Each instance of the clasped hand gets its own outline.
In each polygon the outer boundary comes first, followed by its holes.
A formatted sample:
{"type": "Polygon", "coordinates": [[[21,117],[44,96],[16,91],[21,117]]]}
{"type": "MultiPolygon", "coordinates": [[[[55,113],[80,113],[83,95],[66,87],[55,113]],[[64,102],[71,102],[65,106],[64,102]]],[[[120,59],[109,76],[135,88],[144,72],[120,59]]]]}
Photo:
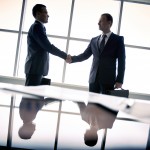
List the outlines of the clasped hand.
{"type": "Polygon", "coordinates": [[[65,63],[71,63],[72,62],[72,58],[70,54],[68,55],[67,56],[67,57],[65,61],[67,62],[65,63]]]}

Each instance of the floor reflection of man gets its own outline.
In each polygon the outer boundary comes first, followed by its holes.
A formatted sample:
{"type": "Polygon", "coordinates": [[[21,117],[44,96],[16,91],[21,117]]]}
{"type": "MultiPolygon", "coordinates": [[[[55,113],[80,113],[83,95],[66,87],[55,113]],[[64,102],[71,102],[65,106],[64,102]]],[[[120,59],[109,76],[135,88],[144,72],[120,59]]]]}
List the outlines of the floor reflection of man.
{"type": "Polygon", "coordinates": [[[84,140],[86,145],[89,146],[94,146],[96,145],[98,140],[98,136],[97,131],[101,129],[112,128],[114,122],[116,118],[118,112],[115,112],[107,109],[103,107],[98,104],[88,104],[87,106],[83,103],[78,103],[82,120],[83,120],[89,124],[90,128],[86,130],[85,134],[84,135],[84,140]]]}
{"type": "Polygon", "coordinates": [[[44,104],[44,99],[43,97],[33,98],[29,98],[23,97],[21,101],[19,106],[19,110],[20,118],[22,119],[23,123],[23,124],[20,128],[18,132],[20,138],[25,139],[30,139],[32,136],[35,130],[35,123],[34,125],[33,121],[36,117],[37,114],[39,110],[41,110],[44,104]]]}
{"type": "Polygon", "coordinates": [[[35,130],[36,125],[37,124],[33,123],[33,121],[36,117],[39,110],[40,111],[44,105],[47,105],[52,103],[53,102],[59,102],[59,100],[58,99],[50,98],[39,97],[33,98],[26,97],[22,97],[22,99],[19,106],[19,110],[20,118],[22,119],[23,123],[23,124],[20,128],[18,132],[19,137],[22,139],[30,139],[32,136],[35,130]]]}

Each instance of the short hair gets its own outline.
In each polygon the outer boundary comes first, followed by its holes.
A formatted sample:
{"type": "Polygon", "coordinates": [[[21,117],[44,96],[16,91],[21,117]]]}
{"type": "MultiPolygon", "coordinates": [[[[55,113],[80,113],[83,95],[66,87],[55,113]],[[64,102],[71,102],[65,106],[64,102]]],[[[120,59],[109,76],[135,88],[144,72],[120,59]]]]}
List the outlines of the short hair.
{"type": "Polygon", "coordinates": [[[31,123],[27,124],[23,124],[19,129],[18,134],[21,139],[31,139],[32,136],[35,130],[35,124],[31,123]]]}
{"type": "Polygon", "coordinates": [[[88,146],[92,147],[96,145],[98,140],[98,135],[96,131],[93,135],[88,135],[88,132],[91,130],[89,129],[87,130],[86,131],[84,135],[84,143],[88,146]]]}
{"type": "Polygon", "coordinates": [[[109,20],[113,25],[113,18],[109,13],[106,13],[102,14],[102,16],[106,16],[108,22],[109,20]]]}
{"type": "Polygon", "coordinates": [[[45,5],[41,4],[37,4],[33,7],[32,12],[33,16],[36,17],[36,13],[39,12],[41,12],[41,10],[43,7],[47,7],[45,5]]]}

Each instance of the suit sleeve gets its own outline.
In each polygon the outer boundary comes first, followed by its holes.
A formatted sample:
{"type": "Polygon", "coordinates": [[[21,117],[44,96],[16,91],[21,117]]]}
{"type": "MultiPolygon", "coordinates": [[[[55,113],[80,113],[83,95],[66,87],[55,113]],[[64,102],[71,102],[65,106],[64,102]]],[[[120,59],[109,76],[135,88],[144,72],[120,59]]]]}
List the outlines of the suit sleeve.
{"type": "Polygon", "coordinates": [[[72,63],[79,62],[83,61],[87,59],[92,55],[91,46],[90,45],[92,44],[89,44],[86,50],[82,53],[76,56],[72,56],[72,63]]]}
{"type": "Polygon", "coordinates": [[[124,41],[124,37],[121,36],[119,39],[118,44],[118,46],[119,44],[117,53],[118,61],[118,72],[116,80],[116,82],[123,83],[125,70],[125,62],[126,58],[125,49],[124,41]]]}
{"type": "Polygon", "coordinates": [[[67,55],[66,53],[60,50],[52,44],[50,42],[48,39],[46,34],[42,26],[38,24],[37,23],[34,27],[32,32],[34,39],[39,45],[41,49],[46,51],[63,59],[66,59],[67,55]]]}

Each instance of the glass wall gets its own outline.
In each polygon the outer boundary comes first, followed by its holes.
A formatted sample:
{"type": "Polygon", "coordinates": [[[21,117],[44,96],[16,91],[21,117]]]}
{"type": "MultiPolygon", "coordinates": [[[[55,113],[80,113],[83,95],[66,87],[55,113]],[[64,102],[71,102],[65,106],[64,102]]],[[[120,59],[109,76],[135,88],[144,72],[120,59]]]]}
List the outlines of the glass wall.
{"type": "Polygon", "coordinates": [[[12,0],[14,1],[8,0],[0,0],[0,11],[1,9],[0,18],[0,53],[1,51],[0,60],[0,75],[9,76],[13,76],[14,67],[15,63],[16,50],[17,46],[18,35],[19,29],[20,19],[21,13],[22,1],[20,0],[12,0]]]}
{"type": "MultiPolygon", "coordinates": [[[[45,24],[48,37],[51,43],[65,52],[72,55],[78,55],[84,51],[90,42],[91,38],[101,34],[98,28],[98,23],[101,13],[108,13],[112,14],[114,21],[111,30],[116,34],[118,34],[124,37],[126,48],[126,70],[123,88],[126,88],[133,92],[146,93],[150,93],[149,86],[150,82],[149,77],[150,61],[149,57],[150,53],[150,43],[148,37],[150,33],[149,27],[150,25],[149,17],[150,11],[150,6],[148,3],[140,1],[135,1],[104,0],[61,0],[22,0],[0,0],[0,7],[1,11],[0,18],[1,22],[0,27],[0,48],[1,52],[0,59],[0,75],[5,76],[13,76],[21,78],[25,78],[24,69],[25,60],[27,52],[27,33],[31,25],[34,21],[32,14],[32,7],[37,3],[41,3],[47,6],[47,8],[49,15],[49,20],[47,24],[45,24]],[[19,41],[18,37],[21,37],[21,42],[17,42],[19,41]],[[17,70],[15,70],[15,65],[18,65],[17,70]],[[24,14],[20,15],[22,11],[24,14]]],[[[56,82],[82,86],[88,86],[88,79],[92,61],[92,57],[83,62],[71,64],[66,64],[64,60],[50,54],[50,66],[49,73],[47,77],[51,78],[52,82],[56,82]]]]}
{"type": "Polygon", "coordinates": [[[102,13],[109,13],[113,16],[114,20],[113,26],[112,27],[112,31],[115,33],[117,33],[117,29],[119,14],[119,10],[120,2],[112,0],[104,1],[106,0],[88,0],[90,1],[84,0],[75,0],[74,8],[73,13],[72,25],[71,30],[71,37],[75,37],[79,38],[90,39],[94,36],[96,36],[100,34],[100,32],[98,26],[98,22],[100,17],[102,13]]]}
{"type": "Polygon", "coordinates": [[[148,14],[150,14],[150,5],[148,5],[137,3],[124,2],[123,6],[122,19],[120,33],[122,35],[124,35],[124,38],[126,46],[126,70],[124,87],[131,89],[131,91],[142,93],[150,93],[150,89],[149,87],[150,83],[150,79],[148,78],[150,75],[149,68],[150,70],[150,40],[149,42],[150,29],[149,31],[150,22],[148,18],[148,14]]]}

